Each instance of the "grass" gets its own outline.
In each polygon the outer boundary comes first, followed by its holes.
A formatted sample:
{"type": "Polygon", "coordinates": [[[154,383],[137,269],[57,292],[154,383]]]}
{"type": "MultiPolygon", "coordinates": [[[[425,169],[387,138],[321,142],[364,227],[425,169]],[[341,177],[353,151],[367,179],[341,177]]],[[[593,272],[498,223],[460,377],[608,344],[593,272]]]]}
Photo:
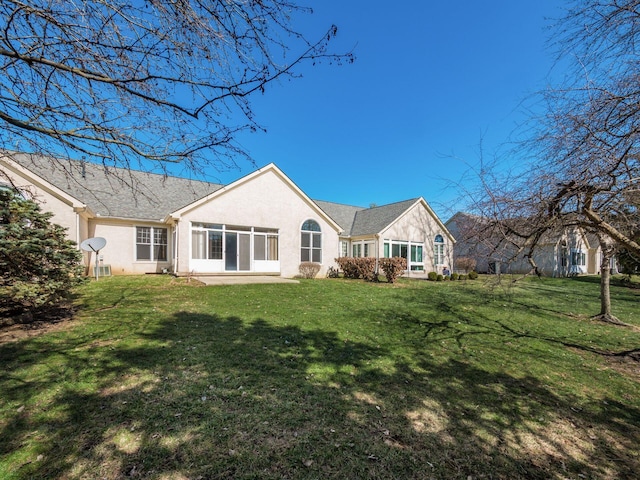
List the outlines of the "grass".
{"type": "Polygon", "coordinates": [[[640,348],[639,290],[616,286],[612,288],[614,313],[633,328],[594,323],[588,316],[599,311],[597,279],[532,279],[519,284],[493,285],[486,278],[473,282],[430,282],[402,280],[395,285],[336,280],[303,281],[298,285],[247,285],[202,287],[161,276],[105,278],[81,287],[78,316],[63,327],[0,345],[0,479],[52,478],[259,479],[377,478],[634,479],[640,469],[640,365],[633,357],[613,354],[640,348]]]}

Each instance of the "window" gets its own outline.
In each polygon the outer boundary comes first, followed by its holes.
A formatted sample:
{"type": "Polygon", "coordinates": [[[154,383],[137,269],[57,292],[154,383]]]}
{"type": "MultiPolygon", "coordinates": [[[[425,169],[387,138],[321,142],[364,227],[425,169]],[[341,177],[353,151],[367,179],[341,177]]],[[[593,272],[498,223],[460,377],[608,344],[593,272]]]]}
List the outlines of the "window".
{"type": "Polygon", "coordinates": [[[308,220],[303,223],[301,230],[301,261],[303,262],[310,261],[318,263],[322,263],[322,239],[321,230],[319,224],[313,220],[308,220]]]}
{"type": "MultiPolygon", "coordinates": [[[[278,261],[278,231],[274,229],[254,227],[230,225],[197,223],[193,223],[191,230],[192,245],[191,258],[195,260],[223,260],[225,245],[225,234],[229,235],[226,242],[232,242],[235,234],[240,235],[242,242],[247,242],[248,237],[250,242],[242,247],[248,256],[242,260],[246,262],[250,261],[251,242],[253,242],[253,259],[258,261],[271,260],[278,261]]],[[[226,255],[232,256],[231,251],[227,245],[226,255]]]]}
{"type": "Polygon", "coordinates": [[[571,265],[576,266],[582,266],[586,265],[586,254],[580,251],[572,251],[571,254],[571,265]]]}
{"type": "Polygon", "coordinates": [[[410,268],[411,270],[420,271],[424,270],[423,259],[423,245],[411,245],[411,263],[410,268]]]}
{"type": "Polygon", "coordinates": [[[342,241],[340,242],[341,252],[340,250],[341,255],[339,256],[343,257],[347,257],[348,255],[348,242],[346,241],[342,241]]]}
{"type": "Polygon", "coordinates": [[[254,260],[266,260],[267,255],[266,250],[266,235],[260,235],[256,234],[254,238],[254,260]]]}
{"type": "Polygon", "coordinates": [[[275,234],[268,234],[256,233],[254,236],[254,260],[278,260],[278,236],[275,234]]]}
{"type": "Polygon", "coordinates": [[[423,262],[422,258],[423,254],[423,249],[422,245],[412,245],[411,248],[411,261],[417,263],[423,262]]]}
{"type": "Polygon", "coordinates": [[[223,247],[222,248],[223,241],[223,237],[222,232],[214,231],[208,231],[208,248],[209,258],[214,259],[222,259],[222,255],[223,247]]]}
{"type": "Polygon", "coordinates": [[[223,249],[223,234],[221,225],[205,224],[193,224],[192,233],[192,259],[214,259],[221,260],[223,249]]]}
{"type": "Polygon", "coordinates": [[[383,245],[383,254],[384,258],[396,257],[400,257],[408,259],[408,250],[409,242],[405,241],[389,240],[385,239],[383,245]]]}
{"type": "Polygon", "coordinates": [[[391,248],[392,256],[393,257],[401,257],[407,259],[408,257],[408,243],[406,242],[392,242],[391,248]]]}
{"type": "Polygon", "coordinates": [[[136,227],[136,261],[167,261],[168,243],[168,236],[166,228],[150,227],[136,227]]]}
{"type": "Polygon", "coordinates": [[[374,244],[371,242],[360,241],[352,243],[352,257],[370,257],[374,255],[374,244]]]}
{"type": "Polygon", "coordinates": [[[443,236],[439,234],[435,236],[434,243],[434,265],[442,265],[445,263],[444,252],[444,241],[443,236]]]}

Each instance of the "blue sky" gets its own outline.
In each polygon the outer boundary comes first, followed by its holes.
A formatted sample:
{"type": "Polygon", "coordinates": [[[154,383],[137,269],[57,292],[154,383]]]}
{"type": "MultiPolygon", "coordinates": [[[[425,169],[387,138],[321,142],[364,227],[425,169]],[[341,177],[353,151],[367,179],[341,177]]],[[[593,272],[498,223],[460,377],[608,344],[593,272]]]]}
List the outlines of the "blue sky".
{"type": "MultiPolygon", "coordinates": [[[[547,84],[554,57],[546,47],[551,19],[561,17],[563,2],[548,0],[460,0],[456,2],[412,1],[395,5],[377,0],[323,0],[314,5],[314,14],[297,25],[310,37],[318,36],[334,22],[340,30],[332,48],[337,51],[353,50],[358,60],[353,64],[304,66],[302,78],[282,81],[252,100],[258,122],[267,129],[267,133],[242,134],[237,140],[250,152],[258,167],[274,162],[311,198],[355,205],[385,204],[423,195],[443,221],[466,205],[459,192],[469,184],[455,187],[470,168],[479,164],[481,141],[484,157],[505,154],[514,129],[526,119],[521,102],[547,84]]],[[[255,167],[240,163],[241,170],[218,175],[219,181],[227,183],[253,171],[255,167]]]]}

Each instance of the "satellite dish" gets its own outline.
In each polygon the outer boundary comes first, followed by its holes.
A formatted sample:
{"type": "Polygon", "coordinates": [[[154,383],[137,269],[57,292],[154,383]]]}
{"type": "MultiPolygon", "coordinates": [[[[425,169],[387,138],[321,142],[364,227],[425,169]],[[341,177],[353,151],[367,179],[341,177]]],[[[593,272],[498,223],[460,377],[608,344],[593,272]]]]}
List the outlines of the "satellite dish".
{"type": "Polygon", "coordinates": [[[95,267],[95,274],[96,280],[98,280],[99,274],[99,258],[98,254],[101,249],[106,245],[106,239],[102,237],[92,237],[94,238],[89,238],[81,242],[80,247],[83,250],[87,252],[96,252],[95,267]]]}
{"type": "Polygon", "coordinates": [[[80,247],[83,250],[89,252],[97,252],[103,248],[106,244],[106,239],[102,237],[92,237],[94,238],[89,238],[81,242],[80,247]]]}

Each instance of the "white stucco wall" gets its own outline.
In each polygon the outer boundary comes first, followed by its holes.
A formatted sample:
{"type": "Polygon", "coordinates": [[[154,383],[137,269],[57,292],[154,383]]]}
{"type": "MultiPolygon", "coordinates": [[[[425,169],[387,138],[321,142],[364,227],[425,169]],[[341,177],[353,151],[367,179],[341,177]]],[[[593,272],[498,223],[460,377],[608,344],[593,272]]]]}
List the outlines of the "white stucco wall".
{"type": "MultiPolygon", "coordinates": [[[[107,245],[99,252],[102,259],[102,264],[111,266],[112,275],[155,273],[161,273],[164,268],[171,270],[172,262],[171,227],[163,223],[141,222],[135,222],[126,220],[104,219],[98,219],[91,220],[89,228],[91,237],[104,237],[107,241],[107,245]],[[137,226],[144,227],[155,227],[166,228],[168,232],[168,261],[136,261],[135,248],[137,226]]],[[[89,274],[93,273],[92,269],[95,263],[95,254],[87,254],[90,269],[89,274]]]]}
{"type": "Polygon", "coordinates": [[[240,181],[227,187],[213,196],[210,200],[180,214],[178,232],[178,245],[179,257],[178,272],[182,274],[194,271],[190,267],[191,248],[191,222],[277,229],[279,233],[279,252],[280,274],[285,277],[292,277],[298,274],[301,255],[301,227],[304,221],[311,219],[316,221],[320,226],[322,234],[322,268],[320,275],[324,274],[329,265],[333,265],[338,251],[338,235],[336,230],[325,218],[321,211],[311,203],[294,187],[274,169],[267,169],[251,177],[249,181],[240,181]]]}
{"type": "Polygon", "coordinates": [[[436,235],[441,234],[444,240],[444,251],[446,266],[452,269],[453,265],[453,241],[435,218],[426,208],[423,203],[419,202],[410,209],[402,216],[380,234],[379,251],[379,256],[384,257],[384,239],[408,241],[423,244],[423,256],[425,272],[433,271],[435,267],[434,264],[434,240],[436,235]]]}

